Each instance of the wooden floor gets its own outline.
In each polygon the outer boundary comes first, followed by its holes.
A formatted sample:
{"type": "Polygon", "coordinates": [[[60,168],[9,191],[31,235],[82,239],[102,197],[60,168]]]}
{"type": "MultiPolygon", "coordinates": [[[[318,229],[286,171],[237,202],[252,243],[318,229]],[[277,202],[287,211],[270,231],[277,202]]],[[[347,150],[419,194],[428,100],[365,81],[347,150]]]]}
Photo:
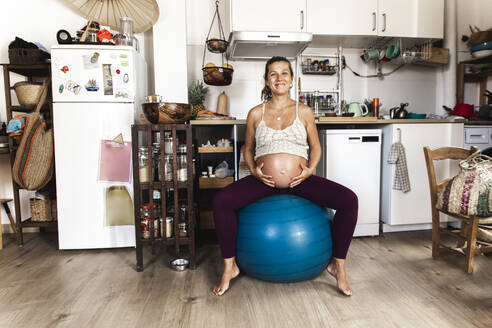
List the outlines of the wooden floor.
{"type": "Polygon", "coordinates": [[[24,248],[17,248],[12,235],[4,236],[4,250],[0,251],[0,327],[232,327],[475,327],[492,327],[492,256],[477,256],[474,275],[464,273],[464,259],[448,253],[439,261],[431,260],[431,234],[427,232],[390,233],[378,238],[356,238],[352,243],[347,263],[350,284],[355,294],[348,299],[337,292],[334,279],[326,273],[311,281],[292,284],[277,284],[262,282],[241,274],[233,283],[231,289],[221,298],[212,295],[211,286],[217,281],[221,261],[218,247],[212,244],[199,249],[199,266],[195,271],[175,272],[168,269],[169,256],[144,254],[144,273],[135,272],[135,253],[134,249],[73,251],[56,251],[56,238],[52,235],[27,234],[24,248]]]}

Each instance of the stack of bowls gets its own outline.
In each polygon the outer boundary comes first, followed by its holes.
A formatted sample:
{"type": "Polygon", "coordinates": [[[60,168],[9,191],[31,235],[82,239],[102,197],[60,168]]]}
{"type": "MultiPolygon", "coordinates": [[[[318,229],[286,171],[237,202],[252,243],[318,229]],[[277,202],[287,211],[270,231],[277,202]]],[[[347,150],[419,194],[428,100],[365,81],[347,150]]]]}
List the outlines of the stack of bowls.
{"type": "Polygon", "coordinates": [[[487,41],[489,42],[485,42],[472,46],[470,50],[472,57],[477,58],[483,57],[487,56],[492,55],[492,41],[487,41]]]}

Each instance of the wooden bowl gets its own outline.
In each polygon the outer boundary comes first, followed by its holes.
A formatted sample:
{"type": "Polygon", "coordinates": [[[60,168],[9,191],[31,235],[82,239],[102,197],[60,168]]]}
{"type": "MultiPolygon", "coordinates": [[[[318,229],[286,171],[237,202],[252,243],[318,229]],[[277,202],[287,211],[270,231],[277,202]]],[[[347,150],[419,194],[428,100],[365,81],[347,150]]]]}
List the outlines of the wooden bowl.
{"type": "Polygon", "coordinates": [[[183,123],[191,118],[192,114],[191,107],[189,104],[181,103],[172,103],[160,102],[158,103],[143,103],[142,108],[146,118],[153,124],[164,123],[183,123]]]}

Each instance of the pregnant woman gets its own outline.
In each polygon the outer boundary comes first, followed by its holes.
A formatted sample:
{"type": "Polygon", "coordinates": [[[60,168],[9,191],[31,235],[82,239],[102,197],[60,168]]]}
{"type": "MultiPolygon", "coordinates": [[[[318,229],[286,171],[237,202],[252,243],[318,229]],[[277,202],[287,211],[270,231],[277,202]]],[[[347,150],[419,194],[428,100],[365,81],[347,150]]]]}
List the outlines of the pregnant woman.
{"type": "Polygon", "coordinates": [[[308,106],[296,102],[289,97],[289,92],[293,82],[293,72],[289,61],[283,57],[273,57],[266,63],[264,76],[265,86],[262,92],[263,103],[250,110],[248,114],[244,156],[251,175],[237,181],[218,192],[214,199],[214,216],[216,231],[224,262],[224,268],[220,281],[213,289],[214,294],[220,296],[229,288],[230,281],[240,273],[235,260],[237,228],[237,211],[263,197],[278,194],[291,194],[305,198],[321,206],[337,210],[332,223],[333,245],[333,259],[326,270],[336,278],[339,291],[348,296],[353,294],[346,281],[345,259],[353,234],[357,220],[358,204],[357,196],[349,189],[332,181],[313,175],[321,155],[321,150],[313,113],[308,106]]]}

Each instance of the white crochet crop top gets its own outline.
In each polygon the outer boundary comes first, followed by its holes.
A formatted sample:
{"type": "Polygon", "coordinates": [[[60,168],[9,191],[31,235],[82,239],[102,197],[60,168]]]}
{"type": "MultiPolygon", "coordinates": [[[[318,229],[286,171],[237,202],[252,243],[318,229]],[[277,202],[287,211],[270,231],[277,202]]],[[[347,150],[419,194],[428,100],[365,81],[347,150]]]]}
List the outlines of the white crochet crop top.
{"type": "Polygon", "coordinates": [[[284,129],[280,130],[273,129],[267,126],[264,120],[265,103],[263,103],[262,112],[262,119],[256,129],[255,137],[256,145],[254,160],[262,156],[270,154],[283,153],[293,154],[304,158],[308,161],[308,153],[307,132],[298,115],[298,103],[296,103],[296,117],[293,123],[284,129]]]}

